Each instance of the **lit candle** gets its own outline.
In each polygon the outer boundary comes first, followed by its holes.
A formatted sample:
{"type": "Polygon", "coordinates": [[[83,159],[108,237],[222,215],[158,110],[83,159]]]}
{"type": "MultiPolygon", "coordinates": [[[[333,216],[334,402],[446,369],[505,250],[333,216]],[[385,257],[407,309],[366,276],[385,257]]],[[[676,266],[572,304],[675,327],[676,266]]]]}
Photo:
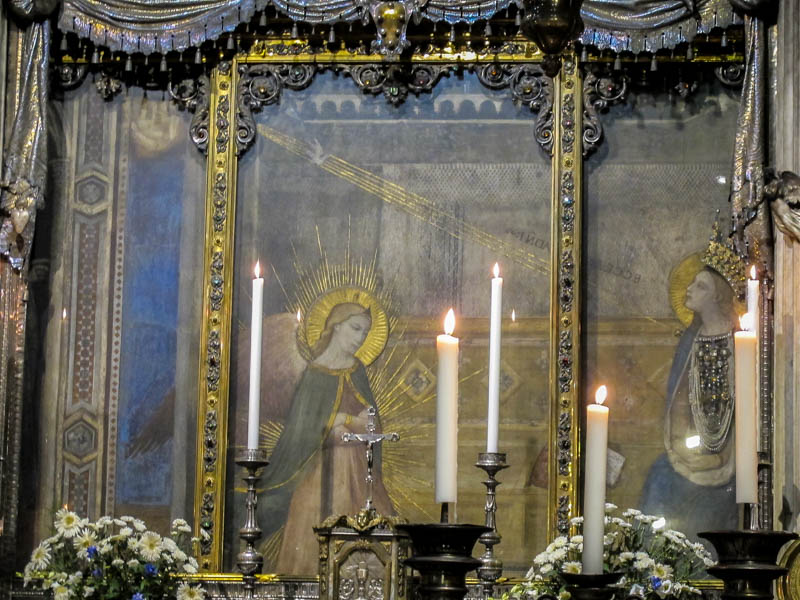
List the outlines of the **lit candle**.
{"type": "Polygon", "coordinates": [[[584,490],[584,512],[582,572],[586,574],[599,574],[603,572],[603,550],[606,480],[608,422],[609,408],[602,405],[607,395],[607,387],[603,385],[596,390],[595,403],[587,405],[587,421],[585,455],[584,490]]]}
{"type": "Polygon", "coordinates": [[[263,292],[264,280],[260,275],[260,266],[257,261],[254,272],[255,276],[252,283],[251,345],[250,366],[249,406],[248,419],[248,434],[247,445],[248,449],[258,449],[259,445],[260,397],[260,380],[262,337],[263,301],[263,292]]]}
{"type": "Polygon", "coordinates": [[[503,280],[499,275],[499,266],[496,262],[493,271],[493,276],[491,284],[490,325],[489,348],[489,372],[488,395],[487,442],[487,453],[498,453],[499,422],[499,388],[500,366],[502,286],[503,280]]]}
{"type": "Polygon", "coordinates": [[[750,278],[747,282],[747,292],[746,296],[747,304],[747,311],[752,317],[751,331],[756,331],[759,323],[759,281],[757,278],[756,268],[754,264],[750,270],[750,278]]]}
{"type": "Polygon", "coordinates": [[[742,329],[734,334],[735,386],[735,435],[736,503],[757,503],[757,461],[756,430],[757,416],[756,412],[757,400],[756,370],[757,356],[757,334],[752,329],[752,315],[749,313],[742,316],[740,324],[742,329]]]}
{"type": "Polygon", "coordinates": [[[455,317],[452,308],[447,313],[444,323],[445,334],[437,336],[438,373],[437,386],[436,441],[435,484],[435,502],[439,503],[456,502],[457,496],[457,433],[458,411],[458,364],[459,340],[451,335],[455,327],[455,317]]]}

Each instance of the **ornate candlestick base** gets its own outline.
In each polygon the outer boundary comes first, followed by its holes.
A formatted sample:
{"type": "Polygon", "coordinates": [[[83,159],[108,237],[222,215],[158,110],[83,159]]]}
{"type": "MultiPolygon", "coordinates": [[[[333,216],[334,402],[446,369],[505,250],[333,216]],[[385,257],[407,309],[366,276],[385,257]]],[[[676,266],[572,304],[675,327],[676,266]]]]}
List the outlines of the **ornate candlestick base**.
{"type": "Polygon", "coordinates": [[[777,565],[778,553],[785,543],[798,537],[796,533],[776,531],[731,530],[703,532],[697,535],[710,541],[716,549],[719,558],[718,565],[708,568],[709,574],[724,581],[723,600],[773,600],[772,585],[774,580],[786,573],[787,569],[777,565]]]}
{"type": "Polygon", "coordinates": [[[421,578],[418,590],[421,600],[463,600],[468,590],[465,580],[466,573],[481,565],[481,561],[471,556],[474,545],[480,535],[488,531],[489,527],[467,524],[433,523],[429,524],[400,524],[396,526],[397,530],[408,534],[411,540],[414,553],[412,557],[405,560],[405,564],[419,571],[421,578]]]}
{"type": "Polygon", "coordinates": [[[245,541],[246,547],[237,557],[237,566],[243,575],[245,595],[246,598],[253,598],[255,586],[255,575],[261,573],[263,566],[263,556],[255,549],[255,543],[261,536],[262,532],[257,523],[256,516],[257,497],[256,492],[256,484],[260,478],[257,475],[258,470],[269,464],[265,451],[260,449],[248,449],[241,452],[236,459],[236,464],[243,467],[247,470],[247,475],[243,478],[247,485],[246,500],[246,518],[244,526],[240,530],[240,538],[245,541]]]}
{"type": "Polygon", "coordinates": [[[485,546],[485,553],[480,557],[481,564],[477,569],[478,576],[482,583],[484,593],[487,597],[491,595],[495,583],[502,573],[503,562],[493,554],[493,547],[501,542],[501,538],[496,529],[496,487],[500,484],[495,477],[499,471],[508,467],[505,453],[479,453],[478,461],[475,466],[482,469],[487,473],[488,479],[483,482],[487,489],[485,509],[485,526],[490,529],[480,536],[479,542],[485,546]]]}
{"type": "Polygon", "coordinates": [[[622,577],[622,573],[616,572],[611,573],[593,574],[581,574],[561,573],[568,584],[566,589],[575,600],[608,600],[619,590],[612,585],[622,577]]]}

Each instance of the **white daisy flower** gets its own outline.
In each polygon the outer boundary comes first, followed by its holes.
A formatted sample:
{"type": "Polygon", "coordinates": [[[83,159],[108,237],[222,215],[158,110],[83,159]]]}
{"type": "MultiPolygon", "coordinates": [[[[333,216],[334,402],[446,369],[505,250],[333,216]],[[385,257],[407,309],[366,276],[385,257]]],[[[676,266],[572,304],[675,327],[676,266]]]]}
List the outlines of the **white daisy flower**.
{"type": "Polygon", "coordinates": [[[189,557],[188,562],[190,564],[196,569],[198,569],[198,564],[197,560],[193,557],[189,557]]]}
{"type": "Polygon", "coordinates": [[[174,555],[179,549],[175,541],[170,538],[166,537],[162,539],[162,546],[164,550],[174,555]]]}
{"type": "Polygon", "coordinates": [[[30,563],[32,566],[33,570],[42,571],[46,569],[50,562],[51,557],[50,546],[45,540],[32,552],[30,563]]]}
{"type": "Polygon", "coordinates": [[[78,556],[85,559],[88,558],[88,549],[92,546],[96,546],[97,540],[93,532],[88,529],[84,529],[82,533],[74,538],[73,543],[74,546],[77,551],[78,556]]]}
{"type": "Polygon", "coordinates": [[[669,579],[673,573],[673,568],[667,565],[660,563],[656,563],[653,567],[652,574],[662,580],[669,579]]]}
{"type": "Polygon", "coordinates": [[[570,524],[572,525],[576,525],[583,524],[584,518],[581,516],[577,516],[579,517],[574,517],[570,519],[570,524]]]}
{"type": "Polygon", "coordinates": [[[535,571],[533,567],[530,567],[525,576],[526,581],[527,580],[529,580],[535,575],[535,571]]]}
{"type": "Polygon", "coordinates": [[[121,520],[124,522],[129,523],[133,523],[135,519],[131,516],[121,516],[120,519],[121,520]]]}
{"type": "Polygon", "coordinates": [[[634,553],[627,551],[623,552],[621,552],[619,556],[620,561],[625,562],[629,561],[634,559],[635,557],[634,553]]]}
{"type": "Polygon", "coordinates": [[[183,571],[190,574],[194,574],[197,573],[197,569],[190,564],[188,563],[187,563],[183,565],[183,571]]]}
{"type": "Polygon", "coordinates": [[[187,556],[182,550],[178,549],[174,554],[175,560],[181,562],[186,562],[187,560],[187,556]]]}
{"type": "Polygon", "coordinates": [[[617,509],[619,507],[618,506],[612,503],[605,503],[605,512],[611,512],[617,509]]]}
{"type": "Polygon", "coordinates": [[[126,565],[127,564],[128,568],[133,569],[137,568],[141,564],[138,560],[134,558],[127,561],[126,565]]]}
{"type": "Polygon", "coordinates": [[[583,536],[581,535],[575,535],[570,538],[570,542],[574,544],[579,544],[583,542],[583,536]]]}
{"type": "Polygon", "coordinates": [[[642,512],[636,509],[630,508],[623,511],[622,516],[626,518],[636,517],[637,516],[642,515],[642,512]]]}
{"type": "Polygon", "coordinates": [[[113,519],[111,517],[107,516],[102,516],[97,520],[96,525],[99,527],[103,528],[108,526],[112,524],[113,523],[113,519]]]}
{"type": "Polygon", "coordinates": [[[71,538],[78,534],[82,524],[81,520],[77,514],[64,508],[62,508],[56,513],[54,522],[57,532],[67,538],[71,538]]]}
{"type": "Polygon", "coordinates": [[[88,586],[84,588],[84,590],[83,594],[84,598],[88,598],[92,596],[93,595],[95,590],[94,587],[88,586]]]}
{"type": "Polygon", "coordinates": [[[542,574],[546,574],[553,570],[553,565],[549,563],[545,563],[540,567],[540,571],[542,574]]]}
{"type": "Polygon", "coordinates": [[[119,558],[116,558],[111,561],[112,566],[119,568],[123,567],[125,565],[125,561],[119,558]]]}
{"type": "Polygon", "coordinates": [[[567,573],[576,574],[581,573],[582,569],[582,563],[575,561],[568,561],[563,564],[563,572],[567,573]]]}
{"type": "Polygon", "coordinates": [[[134,519],[132,523],[134,529],[139,532],[142,532],[146,530],[146,526],[144,522],[142,520],[138,519],[134,519]]]}
{"type": "Polygon", "coordinates": [[[192,586],[187,583],[183,583],[179,585],[176,596],[176,600],[203,600],[206,592],[197,586],[192,586]]]}
{"type": "Polygon", "coordinates": [[[127,526],[120,529],[119,534],[122,537],[127,538],[133,535],[133,531],[129,526],[128,528],[127,526]]]}
{"type": "Polygon", "coordinates": [[[634,519],[639,521],[645,524],[650,524],[658,520],[659,517],[648,515],[641,514],[634,516],[634,519]]]}
{"type": "Polygon", "coordinates": [[[150,531],[146,531],[140,538],[138,546],[138,551],[145,560],[150,561],[157,561],[161,556],[162,542],[161,536],[154,532],[150,531]]]}
{"type": "Polygon", "coordinates": [[[539,554],[535,557],[533,561],[534,565],[540,565],[545,563],[549,561],[549,554],[546,552],[544,552],[539,554]]]}
{"type": "Polygon", "coordinates": [[[68,600],[71,594],[69,588],[62,584],[54,584],[53,588],[53,596],[54,600],[68,600]]]}
{"type": "Polygon", "coordinates": [[[557,536],[559,537],[555,538],[552,545],[556,548],[561,548],[565,546],[566,546],[568,539],[564,536],[557,536]]]}
{"type": "Polygon", "coordinates": [[[567,554],[566,549],[562,547],[563,548],[558,548],[553,551],[550,556],[552,562],[563,560],[567,554]]]}

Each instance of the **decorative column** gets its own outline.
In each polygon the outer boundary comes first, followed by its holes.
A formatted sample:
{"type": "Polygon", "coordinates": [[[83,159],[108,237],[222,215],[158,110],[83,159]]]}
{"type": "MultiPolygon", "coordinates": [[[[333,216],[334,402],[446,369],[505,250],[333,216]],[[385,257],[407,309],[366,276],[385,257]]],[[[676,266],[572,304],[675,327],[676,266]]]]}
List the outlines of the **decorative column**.
{"type": "Polygon", "coordinates": [[[227,432],[229,373],[225,366],[229,364],[234,249],[233,245],[236,187],[236,153],[232,135],[236,131],[232,125],[236,75],[230,63],[222,61],[214,70],[211,79],[211,89],[206,194],[206,223],[205,230],[207,254],[204,258],[204,269],[201,347],[203,354],[198,406],[197,463],[194,516],[196,528],[208,534],[201,537],[199,563],[202,571],[218,572],[221,568],[222,546],[223,498],[225,487],[225,455],[221,453],[227,432]]]}
{"type": "Polygon", "coordinates": [[[560,73],[556,76],[554,86],[554,140],[552,170],[552,199],[551,264],[559,267],[551,273],[550,374],[550,399],[552,427],[557,433],[549,449],[552,466],[549,481],[550,506],[556,507],[548,523],[548,538],[568,533],[570,519],[577,505],[577,472],[578,416],[577,409],[580,390],[579,371],[580,327],[580,291],[582,164],[582,93],[581,78],[576,54],[572,53],[564,56],[560,73]]]}

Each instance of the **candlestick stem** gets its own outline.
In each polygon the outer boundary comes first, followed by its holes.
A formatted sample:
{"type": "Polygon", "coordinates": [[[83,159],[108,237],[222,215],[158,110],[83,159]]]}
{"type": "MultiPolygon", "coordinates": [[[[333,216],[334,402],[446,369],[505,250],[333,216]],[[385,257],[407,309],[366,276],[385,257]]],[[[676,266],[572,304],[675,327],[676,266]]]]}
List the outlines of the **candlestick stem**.
{"type": "Polygon", "coordinates": [[[483,483],[486,487],[485,526],[489,529],[481,535],[478,541],[485,546],[485,553],[480,557],[481,565],[476,569],[482,584],[484,593],[487,597],[491,595],[495,583],[502,573],[503,564],[501,560],[494,555],[493,547],[501,542],[501,537],[497,531],[496,522],[497,505],[496,500],[496,488],[501,483],[496,480],[496,475],[499,471],[508,467],[505,453],[489,452],[479,453],[478,460],[475,466],[485,471],[488,477],[483,483]]]}
{"type": "Polygon", "coordinates": [[[440,519],[440,523],[449,523],[449,503],[443,502],[441,505],[440,519]]]}
{"type": "Polygon", "coordinates": [[[268,464],[265,451],[260,449],[248,449],[241,452],[237,457],[236,464],[245,468],[247,473],[243,478],[247,486],[246,497],[246,512],[245,523],[239,531],[240,538],[245,541],[245,549],[237,555],[237,566],[243,575],[245,598],[249,600],[254,597],[256,575],[262,572],[263,566],[263,556],[257,551],[255,544],[261,537],[262,532],[258,525],[256,515],[257,500],[256,485],[260,478],[257,474],[260,469],[268,464]]]}

